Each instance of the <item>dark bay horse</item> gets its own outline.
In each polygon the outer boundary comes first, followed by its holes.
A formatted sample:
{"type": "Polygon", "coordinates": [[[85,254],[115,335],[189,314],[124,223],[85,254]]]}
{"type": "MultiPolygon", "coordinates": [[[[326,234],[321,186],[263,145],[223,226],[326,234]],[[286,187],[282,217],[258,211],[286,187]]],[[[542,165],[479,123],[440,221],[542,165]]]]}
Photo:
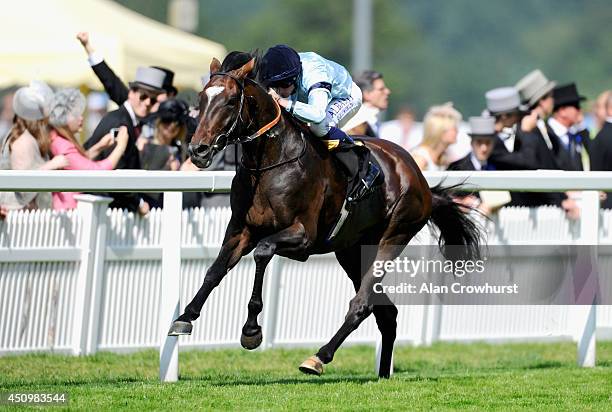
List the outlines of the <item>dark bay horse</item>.
{"type": "Polygon", "coordinates": [[[202,285],[183,313],[172,325],[169,335],[191,334],[192,327],[210,293],[243,256],[253,251],[256,268],[253,291],[248,306],[248,317],[242,330],[241,345],[249,350],[258,347],[262,340],[262,331],[256,319],[263,308],[262,289],[265,268],[275,254],[304,262],[310,255],[334,252],[339,263],[352,281],[356,291],[343,324],[329,342],[299,367],[303,372],[319,375],[346,338],[373,312],[382,337],[382,349],[379,371],[381,377],[389,377],[396,328],[397,308],[393,305],[373,305],[369,303],[375,281],[371,267],[374,261],[392,260],[397,257],[412,238],[431,220],[440,230],[440,249],[447,256],[445,245],[462,245],[466,258],[477,256],[480,236],[479,229],[452,199],[448,189],[437,187],[431,189],[410,155],[399,146],[381,139],[364,140],[366,145],[382,167],[385,177],[382,187],[384,210],[373,210],[375,222],[352,239],[334,243],[326,239],[340,212],[347,190],[347,179],[322,141],[312,135],[289,114],[282,110],[270,95],[253,78],[255,58],[239,64],[232,58],[244,53],[232,52],[222,64],[215,58],[210,66],[211,78],[200,94],[200,121],[190,145],[191,160],[199,167],[208,167],[213,155],[231,144],[241,143],[243,151],[242,162],[232,183],[231,192],[232,215],[219,254],[207,272],[202,285]],[[375,252],[361,252],[361,245],[378,245],[375,252]]]}

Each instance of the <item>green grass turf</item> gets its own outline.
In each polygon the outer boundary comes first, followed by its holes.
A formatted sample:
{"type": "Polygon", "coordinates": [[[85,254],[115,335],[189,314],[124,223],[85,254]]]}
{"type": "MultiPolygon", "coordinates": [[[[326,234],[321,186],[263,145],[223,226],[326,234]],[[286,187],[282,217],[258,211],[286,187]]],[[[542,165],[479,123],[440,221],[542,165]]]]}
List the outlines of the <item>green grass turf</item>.
{"type": "Polygon", "coordinates": [[[321,377],[305,376],[296,368],[313,350],[276,350],[248,352],[243,350],[187,351],[180,354],[180,382],[162,385],[158,380],[158,352],[148,351],[125,355],[102,353],[86,357],[74,357],[44,354],[0,357],[0,392],[69,392],[69,409],[106,410],[126,409],[135,410],[170,410],[183,411],[216,409],[247,410],[429,410],[434,409],[509,410],[528,409],[551,410],[612,410],[612,342],[599,342],[597,348],[597,368],[585,369],[576,366],[576,345],[567,343],[490,345],[484,344],[436,344],[431,347],[398,347],[395,353],[395,375],[389,380],[378,380],[373,371],[373,347],[343,347],[321,377]]]}

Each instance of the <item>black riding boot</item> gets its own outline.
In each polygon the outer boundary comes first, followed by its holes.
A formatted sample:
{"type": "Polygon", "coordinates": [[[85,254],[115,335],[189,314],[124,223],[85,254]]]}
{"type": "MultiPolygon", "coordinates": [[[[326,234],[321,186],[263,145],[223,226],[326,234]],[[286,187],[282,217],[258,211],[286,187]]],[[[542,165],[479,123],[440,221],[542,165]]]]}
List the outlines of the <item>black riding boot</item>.
{"type": "Polygon", "coordinates": [[[367,194],[377,178],[380,174],[380,170],[376,164],[369,161],[369,150],[364,146],[355,144],[352,138],[340,129],[333,126],[323,139],[338,140],[340,143],[338,148],[335,152],[336,157],[343,166],[344,170],[348,177],[349,181],[348,195],[347,197],[349,201],[359,200],[367,194]],[[366,161],[368,165],[364,173],[362,165],[366,161]]]}
{"type": "Polygon", "coordinates": [[[335,149],[334,154],[343,167],[343,171],[351,181],[357,174],[359,169],[359,162],[358,155],[352,150],[355,146],[353,139],[340,129],[336,127],[331,127],[329,131],[322,139],[327,140],[338,140],[339,144],[337,149],[335,149]]]}

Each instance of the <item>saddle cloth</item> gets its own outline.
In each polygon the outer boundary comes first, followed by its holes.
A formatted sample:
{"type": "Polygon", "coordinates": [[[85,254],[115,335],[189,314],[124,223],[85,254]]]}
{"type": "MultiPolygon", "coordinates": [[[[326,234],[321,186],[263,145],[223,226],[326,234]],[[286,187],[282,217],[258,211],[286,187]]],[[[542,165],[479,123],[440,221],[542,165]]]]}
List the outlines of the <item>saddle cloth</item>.
{"type": "Polygon", "coordinates": [[[347,183],[347,194],[339,216],[334,226],[327,237],[328,241],[354,238],[360,232],[368,228],[381,220],[379,214],[384,212],[384,201],[381,188],[384,178],[383,171],[376,159],[362,141],[356,140],[352,143],[336,140],[334,144],[328,144],[328,148],[333,145],[333,151],[345,168],[350,170],[350,179],[347,183]],[[372,172],[378,173],[368,188],[364,183],[372,172]]]}

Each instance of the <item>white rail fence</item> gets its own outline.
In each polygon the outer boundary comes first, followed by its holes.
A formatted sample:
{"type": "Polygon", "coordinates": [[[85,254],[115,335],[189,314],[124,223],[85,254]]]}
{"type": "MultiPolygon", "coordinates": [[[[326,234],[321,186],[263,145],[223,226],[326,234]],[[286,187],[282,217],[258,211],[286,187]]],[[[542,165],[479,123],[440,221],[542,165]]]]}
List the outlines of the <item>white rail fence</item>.
{"type": "MultiPolygon", "coordinates": [[[[82,194],[76,212],[39,211],[11,213],[6,221],[0,223],[0,354],[35,351],[87,354],[102,350],[124,351],[159,347],[162,359],[160,375],[163,380],[178,379],[178,339],[165,336],[171,321],[194,294],[217,253],[231,213],[228,208],[181,210],[179,191],[227,191],[233,172],[205,172],[189,173],[132,171],[98,172],[30,172],[0,171],[0,190],[127,191],[166,191],[165,210],[153,210],[145,219],[123,211],[107,209],[107,199],[82,194]]],[[[602,336],[612,336],[612,306],[402,306],[399,314],[398,342],[417,345],[443,341],[574,340],[579,343],[578,362],[587,367],[595,362],[595,327],[602,336]]],[[[503,208],[488,227],[490,244],[535,243],[612,244],[612,212],[599,210],[596,189],[612,190],[612,173],[537,172],[430,173],[426,176],[431,185],[446,177],[446,185],[465,180],[484,189],[519,189],[542,190],[583,189],[582,221],[571,222],[559,208],[503,208]]],[[[264,333],[263,347],[282,346],[311,346],[325,343],[340,325],[353,292],[351,285],[332,255],[322,255],[303,263],[275,257],[267,269],[262,325],[264,333]]],[[[233,270],[207,302],[191,336],[180,340],[182,348],[237,347],[254,276],[254,263],[248,256],[233,270]]],[[[351,343],[376,343],[379,334],[373,319],[369,319],[347,341],[351,343]]],[[[425,243],[432,240],[427,233],[418,238],[425,243]]]]}

